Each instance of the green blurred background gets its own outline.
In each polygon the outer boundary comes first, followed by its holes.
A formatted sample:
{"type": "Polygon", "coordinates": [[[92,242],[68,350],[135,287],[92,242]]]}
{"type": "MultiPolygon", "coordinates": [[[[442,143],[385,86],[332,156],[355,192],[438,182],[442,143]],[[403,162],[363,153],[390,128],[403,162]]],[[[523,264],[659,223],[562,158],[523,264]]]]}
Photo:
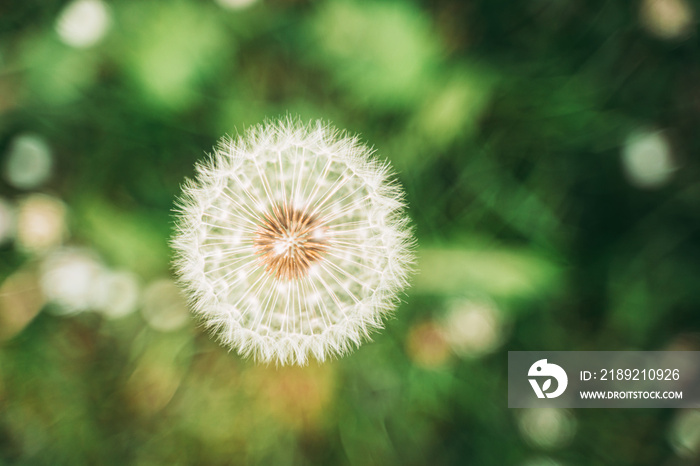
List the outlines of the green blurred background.
{"type": "Polygon", "coordinates": [[[505,379],[508,350],[700,350],[700,160],[700,42],[696,31],[700,6],[689,0],[479,0],[395,1],[219,0],[123,1],[3,0],[0,7],[0,464],[35,464],[506,465],[700,465],[700,410],[508,410],[505,379]],[[169,269],[173,203],[183,180],[219,137],[285,114],[324,120],[358,134],[392,162],[406,190],[418,240],[418,271],[403,303],[381,333],[346,358],[298,369],[259,366],[219,347],[190,316],[169,269]]]}

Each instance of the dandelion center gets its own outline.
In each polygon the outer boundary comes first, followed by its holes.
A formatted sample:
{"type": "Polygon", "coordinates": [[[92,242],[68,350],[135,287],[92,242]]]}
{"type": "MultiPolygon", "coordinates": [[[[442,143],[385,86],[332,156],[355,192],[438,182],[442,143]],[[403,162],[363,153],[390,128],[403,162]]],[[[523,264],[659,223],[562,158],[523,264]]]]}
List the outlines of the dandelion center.
{"type": "Polygon", "coordinates": [[[287,205],[273,207],[271,212],[264,216],[264,220],[257,230],[254,245],[260,261],[270,275],[279,280],[291,280],[301,278],[306,274],[313,263],[322,259],[322,255],[327,249],[324,228],[321,221],[304,210],[293,209],[287,205]]]}

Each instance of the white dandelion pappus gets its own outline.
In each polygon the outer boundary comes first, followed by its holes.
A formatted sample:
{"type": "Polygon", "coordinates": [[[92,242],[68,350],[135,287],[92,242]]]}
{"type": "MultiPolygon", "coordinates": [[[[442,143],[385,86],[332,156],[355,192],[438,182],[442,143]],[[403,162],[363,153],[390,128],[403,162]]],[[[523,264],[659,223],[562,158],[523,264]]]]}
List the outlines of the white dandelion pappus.
{"type": "Polygon", "coordinates": [[[404,211],[403,190],[392,180],[389,165],[376,160],[370,147],[320,122],[308,125],[290,119],[253,127],[237,139],[224,139],[209,159],[197,166],[197,179],[185,182],[173,242],[176,255],[174,266],[191,299],[192,306],[225,345],[263,362],[304,365],[311,355],[321,362],[331,355],[341,355],[360,345],[372,330],[382,328],[384,316],[395,308],[398,294],[405,288],[413,259],[413,235],[404,211]]]}

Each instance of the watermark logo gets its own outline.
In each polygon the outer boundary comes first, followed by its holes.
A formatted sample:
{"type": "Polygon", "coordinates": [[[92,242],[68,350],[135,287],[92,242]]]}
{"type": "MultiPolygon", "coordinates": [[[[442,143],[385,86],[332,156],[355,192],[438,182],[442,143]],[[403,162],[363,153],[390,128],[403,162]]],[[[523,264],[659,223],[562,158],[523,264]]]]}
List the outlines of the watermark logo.
{"type": "Polygon", "coordinates": [[[543,382],[541,386],[536,378],[528,378],[529,381],[538,398],[555,398],[561,395],[566,389],[568,382],[568,378],[566,373],[559,365],[548,363],[546,359],[541,359],[532,364],[528,372],[528,377],[546,378],[543,382]],[[557,382],[556,391],[548,392],[551,387],[553,377],[557,382]]]}

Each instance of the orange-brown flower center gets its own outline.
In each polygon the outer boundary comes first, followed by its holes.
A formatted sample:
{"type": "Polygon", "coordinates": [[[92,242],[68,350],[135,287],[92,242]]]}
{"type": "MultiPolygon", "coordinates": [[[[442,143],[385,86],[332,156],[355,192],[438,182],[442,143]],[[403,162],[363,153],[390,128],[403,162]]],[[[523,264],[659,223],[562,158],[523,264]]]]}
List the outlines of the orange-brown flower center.
{"type": "Polygon", "coordinates": [[[321,221],[305,212],[284,205],[274,207],[270,213],[266,214],[262,223],[257,229],[254,246],[262,265],[274,277],[281,280],[291,280],[303,277],[313,263],[321,259],[323,254],[327,249],[327,243],[324,228],[321,221]]]}

